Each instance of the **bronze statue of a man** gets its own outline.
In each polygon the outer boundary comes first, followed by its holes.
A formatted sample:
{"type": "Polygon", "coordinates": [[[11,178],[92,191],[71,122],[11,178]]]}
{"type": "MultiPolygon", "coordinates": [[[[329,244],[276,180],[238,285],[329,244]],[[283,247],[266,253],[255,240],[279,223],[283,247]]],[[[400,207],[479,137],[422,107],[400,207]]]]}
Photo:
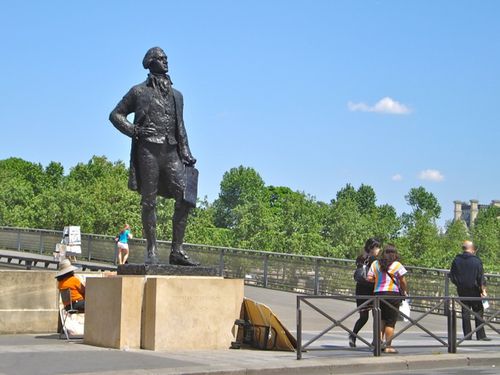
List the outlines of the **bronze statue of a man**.
{"type": "Polygon", "coordinates": [[[186,200],[186,170],[193,166],[196,162],[190,151],[183,119],[183,95],[173,87],[168,72],[167,56],[161,48],[155,47],[148,50],[143,60],[143,67],[150,70],[147,80],[131,88],[110,114],[110,121],[122,133],[132,138],[132,143],[129,182],[129,188],[141,193],[142,222],[147,243],[147,264],[158,264],[156,237],[156,205],[157,195],[175,199],[175,210],[173,218],[173,227],[172,246],[169,260],[171,264],[190,266],[198,265],[183,251],[182,247],[189,211],[195,202],[186,200]],[[134,123],[127,121],[127,115],[134,113],[134,123]]]}

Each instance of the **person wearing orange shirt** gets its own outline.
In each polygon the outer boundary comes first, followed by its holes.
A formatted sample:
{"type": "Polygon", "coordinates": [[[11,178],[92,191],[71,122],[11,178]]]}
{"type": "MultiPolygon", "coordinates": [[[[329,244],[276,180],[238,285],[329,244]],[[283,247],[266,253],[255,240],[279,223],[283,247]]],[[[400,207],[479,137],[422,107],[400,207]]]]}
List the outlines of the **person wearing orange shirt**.
{"type": "MultiPolygon", "coordinates": [[[[77,270],[77,267],[73,266],[68,259],[65,259],[59,263],[59,272],[55,275],[58,282],[58,289],[61,291],[65,289],[70,289],[71,299],[73,309],[84,312],[85,308],[85,287],[83,283],[74,275],[74,271],[77,270]]],[[[65,309],[69,310],[71,306],[69,303],[65,305],[65,309]]]]}

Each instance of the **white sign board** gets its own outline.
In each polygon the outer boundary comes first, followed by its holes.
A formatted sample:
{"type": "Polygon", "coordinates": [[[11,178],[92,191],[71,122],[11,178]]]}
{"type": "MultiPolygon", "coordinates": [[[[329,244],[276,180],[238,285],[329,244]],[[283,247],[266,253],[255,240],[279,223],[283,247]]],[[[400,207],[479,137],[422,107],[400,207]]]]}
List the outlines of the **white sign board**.
{"type": "Polygon", "coordinates": [[[80,227],[78,226],[65,226],[63,232],[63,243],[66,245],[81,245],[81,238],[80,227]]]}

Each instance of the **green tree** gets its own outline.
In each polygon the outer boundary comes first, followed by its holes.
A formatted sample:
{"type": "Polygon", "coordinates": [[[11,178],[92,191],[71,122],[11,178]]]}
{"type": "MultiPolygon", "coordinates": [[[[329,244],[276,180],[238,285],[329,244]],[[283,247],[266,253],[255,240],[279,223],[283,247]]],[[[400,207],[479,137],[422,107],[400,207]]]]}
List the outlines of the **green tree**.
{"type": "Polygon", "coordinates": [[[252,168],[240,166],[232,169],[224,174],[223,178],[220,185],[220,191],[218,199],[214,202],[215,212],[215,222],[218,227],[227,228],[234,228],[242,218],[241,217],[242,212],[241,207],[245,205],[254,205],[265,200],[266,191],[264,182],[259,174],[252,168]]]}
{"type": "Polygon", "coordinates": [[[46,186],[44,170],[40,164],[33,163],[17,158],[11,158],[0,161],[0,225],[13,226],[29,227],[33,226],[34,209],[31,203],[35,198],[39,194],[43,191],[46,186]]]}
{"type": "Polygon", "coordinates": [[[359,211],[363,214],[368,214],[376,209],[376,195],[374,189],[368,185],[363,184],[357,189],[356,199],[355,197],[358,207],[359,211]]]}
{"type": "Polygon", "coordinates": [[[436,224],[436,220],[439,216],[441,212],[441,208],[436,198],[431,192],[427,192],[422,186],[418,188],[412,188],[405,198],[412,209],[411,214],[402,214],[403,232],[404,236],[400,238],[396,241],[402,254],[407,263],[419,266],[439,267],[441,263],[439,261],[442,254],[439,229],[436,224]]]}
{"type": "Polygon", "coordinates": [[[419,212],[431,218],[435,219],[439,218],[441,212],[441,208],[436,197],[432,193],[427,191],[424,187],[419,187],[417,188],[412,188],[409,193],[405,197],[406,201],[412,208],[414,213],[419,212]]]}
{"type": "Polygon", "coordinates": [[[363,246],[365,240],[372,235],[369,224],[369,219],[359,212],[357,201],[351,196],[346,196],[336,200],[331,205],[327,220],[327,224],[324,232],[332,248],[331,256],[342,258],[355,258],[363,246]]]}
{"type": "Polygon", "coordinates": [[[371,227],[371,231],[373,234],[373,236],[377,238],[384,243],[387,243],[397,238],[401,229],[402,225],[401,220],[400,220],[394,207],[388,204],[384,204],[375,208],[375,209],[371,211],[369,220],[371,227]]]}
{"type": "Polygon", "coordinates": [[[332,255],[338,257],[345,257],[352,258],[358,255],[364,244],[367,238],[375,237],[383,241],[387,241],[396,238],[401,228],[401,223],[394,208],[387,204],[379,206],[376,205],[376,196],[375,192],[371,186],[363,184],[356,190],[351,184],[348,184],[338,192],[335,199],[331,203],[330,208],[323,234],[333,248],[332,255]]]}
{"type": "Polygon", "coordinates": [[[307,254],[310,255],[326,255],[330,247],[322,236],[322,232],[326,216],[327,209],[326,205],[319,204],[314,198],[301,192],[296,192],[287,187],[278,187],[268,186],[271,220],[268,220],[269,226],[268,240],[273,243],[272,250],[281,252],[307,254]]]}
{"type": "Polygon", "coordinates": [[[451,263],[456,255],[461,252],[462,243],[470,238],[466,225],[462,220],[458,220],[456,221],[448,221],[446,224],[446,229],[444,234],[441,238],[441,251],[439,255],[435,260],[439,267],[448,269],[451,265],[451,263]]]}
{"type": "Polygon", "coordinates": [[[198,206],[192,210],[190,214],[186,231],[185,241],[191,243],[222,246],[234,246],[235,240],[233,232],[227,228],[220,228],[216,226],[214,218],[215,214],[215,210],[212,204],[205,198],[199,201],[198,206]]]}
{"type": "Polygon", "coordinates": [[[474,242],[478,248],[478,256],[480,256],[487,271],[492,272],[500,272],[500,207],[491,206],[486,209],[480,211],[471,230],[472,237],[474,242]]]}

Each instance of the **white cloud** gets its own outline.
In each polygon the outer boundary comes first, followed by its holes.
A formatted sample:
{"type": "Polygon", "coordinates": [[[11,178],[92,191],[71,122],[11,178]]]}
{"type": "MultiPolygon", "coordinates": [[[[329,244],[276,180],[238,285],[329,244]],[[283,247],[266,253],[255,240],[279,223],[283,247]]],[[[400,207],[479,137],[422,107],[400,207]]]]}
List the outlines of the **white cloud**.
{"type": "Polygon", "coordinates": [[[367,104],[362,102],[358,103],[348,102],[348,108],[350,111],[373,112],[378,113],[403,115],[411,113],[411,109],[407,106],[389,97],[385,97],[380,100],[374,105],[370,106],[367,104]]]}
{"type": "Polygon", "coordinates": [[[433,169],[428,169],[421,171],[418,176],[419,179],[424,180],[432,181],[436,182],[440,182],[444,180],[444,176],[440,171],[433,169]]]}
{"type": "Polygon", "coordinates": [[[400,174],[396,174],[391,177],[392,181],[401,181],[403,178],[404,177],[400,174]]]}

